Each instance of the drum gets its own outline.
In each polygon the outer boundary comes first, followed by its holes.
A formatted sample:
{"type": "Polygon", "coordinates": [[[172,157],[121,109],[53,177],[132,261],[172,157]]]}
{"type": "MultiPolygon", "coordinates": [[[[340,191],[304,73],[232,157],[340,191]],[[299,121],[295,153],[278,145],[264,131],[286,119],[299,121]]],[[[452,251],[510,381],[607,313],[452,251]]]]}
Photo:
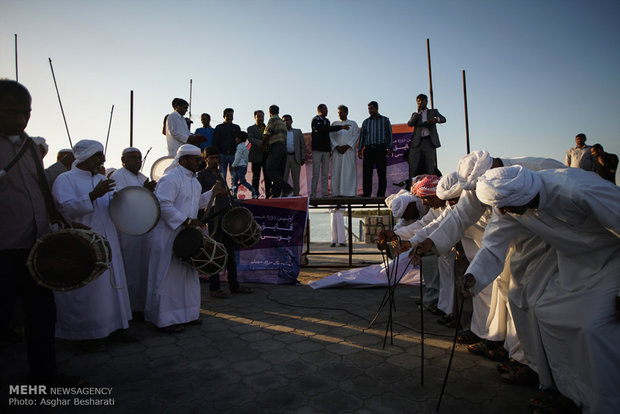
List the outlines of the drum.
{"type": "Polygon", "coordinates": [[[27,261],[27,265],[32,276],[38,284],[51,289],[61,291],[70,291],[83,287],[94,280],[110,267],[111,259],[111,251],[108,241],[101,235],[93,231],[81,229],[68,228],[47,234],[38,239],[31,250],[27,261]]]}
{"type": "Polygon", "coordinates": [[[227,251],[223,244],[216,241],[197,227],[186,227],[178,233],[173,243],[173,253],[177,258],[200,272],[210,276],[221,272],[226,266],[228,255],[227,251]]]}
{"type": "Polygon", "coordinates": [[[167,156],[166,157],[162,157],[158,159],[152,164],[151,171],[150,175],[152,180],[158,181],[164,174],[167,168],[170,167],[176,158],[167,156]]]}
{"type": "Polygon", "coordinates": [[[111,218],[117,229],[126,234],[131,235],[139,235],[144,234],[153,229],[159,220],[161,212],[159,203],[155,195],[149,190],[143,187],[135,186],[130,186],[122,189],[115,194],[110,203],[109,208],[109,213],[111,218]]]}
{"type": "Polygon", "coordinates": [[[261,229],[257,222],[254,219],[251,212],[246,207],[234,207],[225,214],[222,220],[222,230],[232,238],[239,245],[246,248],[254,246],[260,241],[261,233],[261,229]]]}

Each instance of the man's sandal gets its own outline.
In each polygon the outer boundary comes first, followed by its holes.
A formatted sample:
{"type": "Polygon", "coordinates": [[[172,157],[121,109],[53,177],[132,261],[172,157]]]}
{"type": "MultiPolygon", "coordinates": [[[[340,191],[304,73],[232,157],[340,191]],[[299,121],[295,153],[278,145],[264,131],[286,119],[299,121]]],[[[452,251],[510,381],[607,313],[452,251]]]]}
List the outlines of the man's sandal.
{"type": "Polygon", "coordinates": [[[538,375],[531,369],[525,365],[517,370],[509,373],[501,374],[502,381],[512,385],[526,386],[537,387],[539,383],[538,375]]]}
{"type": "Polygon", "coordinates": [[[163,327],[158,328],[159,331],[172,334],[176,333],[180,333],[184,331],[184,327],[181,325],[174,324],[169,326],[163,327]]]}
{"type": "Polygon", "coordinates": [[[461,332],[462,333],[457,336],[457,342],[461,344],[471,344],[482,341],[482,339],[475,334],[470,330],[468,330],[461,332]]]}
{"type": "Polygon", "coordinates": [[[490,359],[494,361],[498,361],[499,362],[507,360],[509,357],[508,351],[502,346],[497,348],[492,349],[488,349],[485,356],[490,359]]]}

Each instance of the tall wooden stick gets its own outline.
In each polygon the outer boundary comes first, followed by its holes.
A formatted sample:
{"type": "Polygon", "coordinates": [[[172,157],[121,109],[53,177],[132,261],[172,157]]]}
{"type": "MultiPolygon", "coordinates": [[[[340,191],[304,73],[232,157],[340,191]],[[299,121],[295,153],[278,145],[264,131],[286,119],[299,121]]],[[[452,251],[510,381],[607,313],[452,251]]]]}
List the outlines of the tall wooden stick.
{"type": "Polygon", "coordinates": [[[466,77],[465,70],[463,70],[462,73],[463,84],[464,102],[465,119],[466,139],[466,144],[467,154],[471,153],[470,152],[469,128],[468,121],[468,115],[467,96],[466,81],[466,77]]]}
{"type": "Polygon", "coordinates": [[[130,92],[130,143],[129,147],[133,147],[133,114],[134,110],[133,106],[134,100],[134,92],[132,89],[130,92]]]}
{"type": "Polygon", "coordinates": [[[15,63],[16,79],[17,83],[19,81],[18,76],[18,55],[17,38],[17,34],[14,35],[15,41],[15,63]]]}
{"type": "Polygon", "coordinates": [[[55,76],[54,72],[51,58],[49,58],[48,57],[50,66],[57,95],[59,101],[60,107],[64,122],[67,134],[69,139],[71,149],[72,148],[73,148],[72,142],[69,131],[65,115],[60,96],[55,76]]]}
{"type": "Polygon", "coordinates": [[[189,115],[190,120],[192,117],[191,112],[192,94],[192,79],[190,79],[190,85],[189,102],[189,110],[188,108],[189,115]]]}
{"type": "Polygon", "coordinates": [[[109,121],[109,124],[106,139],[104,150],[104,155],[107,154],[107,149],[110,132],[112,119],[114,107],[114,105],[112,105],[109,121]]]}
{"type": "Polygon", "coordinates": [[[431,109],[435,108],[434,107],[433,91],[432,74],[431,66],[430,45],[430,41],[427,37],[426,42],[427,40],[427,57],[428,61],[429,79],[429,83],[430,99],[431,109]]]}

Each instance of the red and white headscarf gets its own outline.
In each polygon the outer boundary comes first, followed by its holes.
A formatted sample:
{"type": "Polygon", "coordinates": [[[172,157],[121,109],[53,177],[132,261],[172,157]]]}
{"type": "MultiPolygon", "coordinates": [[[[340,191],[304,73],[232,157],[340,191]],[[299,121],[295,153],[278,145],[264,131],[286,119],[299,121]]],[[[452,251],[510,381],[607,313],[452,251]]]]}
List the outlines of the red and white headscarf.
{"type": "Polygon", "coordinates": [[[415,195],[421,198],[436,195],[437,186],[440,179],[437,175],[426,175],[421,179],[416,182],[413,187],[413,191],[415,195]]]}

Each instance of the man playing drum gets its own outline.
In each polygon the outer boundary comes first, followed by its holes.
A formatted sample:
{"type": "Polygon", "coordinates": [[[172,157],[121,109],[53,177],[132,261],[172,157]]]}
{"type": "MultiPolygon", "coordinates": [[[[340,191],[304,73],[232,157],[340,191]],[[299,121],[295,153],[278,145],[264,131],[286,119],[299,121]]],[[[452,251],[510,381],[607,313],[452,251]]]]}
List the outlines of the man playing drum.
{"type": "MultiPolygon", "coordinates": [[[[123,254],[123,259],[128,286],[132,312],[137,313],[137,317],[143,316],[145,303],[147,279],[148,273],[148,253],[146,249],[146,235],[132,235],[124,233],[119,230],[118,235],[120,244],[123,254]]],[[[142,154],[138,148],[130,147],[123,150],[121,159],[123,167],[115,171],[110,177],[116,184],[116,191],[120,191],[124,188],[131,186],[135,186],[144,187],[151,191],[155,189],[156,182],[148,179],[145,175],[140,172],[142,165],[142,154]]]]}
{"type": "Polygon", "coordinates": [[[201,186],[194,175],[199,169],[202,162],[200,149],[193,145],[187,144],[179,147],[176,157],[178,164],[162,177],[155,188],[155,194],[160,202],[161,212],[161,219],[157,225],[149,234],[149,268],[145,315],[145,319],[165,332],[174,333],[183,331],[185,324],[200,324],[200,284],[197,271],[181,261],[173,255],[173,244],[176,236],[186,226],[202,227],[203,223],[196,218],[199,210],[207,205],[212,195],[226,194],[226,189],[217,185],[201,195],[201,186]]]}
{"type": "MultiPolygon", "coordinates": [[[[220,214],[210,219],[207,223],[210,235],[217,241],[224,244],[228,253],[228,257],[226,265],[229,288],[232,293],[250,293],[251,289],[240,286],[237,280],[237,271],[235,255],[235,243],[222,229],[221,222],[224,214],[224,210],[230,201],[225,192],[221,196],[217,197],[214,206],[215,211],[222,210],[220,214]]],[[[203,192],[208,191],[216,183],[220,183],[225,186],[224,179],[219,172],[219,155],[217,147],[211,146],[204,150],[207,167],[198,174],[198,181],[202,187],[203,192]]],[[[219,273],[210,277],[210,296],[217,298],[226,298],[228,295],[220,287],[219,273]]],[[[208,214],[212,213],[213,209],[206,213],[208,214]]]]}
{"type": "MultiPolygon", "coordinates": [[[[21,159],[0,180],[0,266],[0,281],[2,285],[0,292],[0,341],[19,340],[12,331],[8,330],[17,296],[21,297],[24,319],[25,338],[29,368],[27,380],[29,384],[46,384],[52,386],[78,386],[84,384],[83,380],[77,377],[71,377],[57,373],[54,331],[56,312],[53,294],[51,290],[36,284],[26,266],[28,254],[37,237],[49,232],[48,217],[45,210],[45,202],[37,183],[35,163],[41,164],[41,159],[28,150],[21,159]]],[[[5,168],[15,155],[27,136],[24,131],[29,121],[31,110],[31,97],[27,89],[17,82],[9,80],[0,80],[0,167],[5,168]]]]}
{"type": "Polygon", "coordinates": [[[52,192],[62,215],[70,221],[77,221],[89,226],[109,242],[112,259],[110,269],[88,285],[72,291],[62,292],[54,292],[58,310],[58,321],[56,327],[56,337],[70,340],[80,340],[82,349],[91,352],[104,351],[106,347],[102,339],[108,337],[112,340],[123,342],[133,342],[137,339],[127,332],[128,322],[132,318],[128,291],[122,257],[116,229],[110,218],[108,210],[115,182],[98,173],[100,167],[105,161],[103,144],[93,140],[81,140],[74,145],[73,149],[76,160],[72,169],[56,178],[52,192]]]}

